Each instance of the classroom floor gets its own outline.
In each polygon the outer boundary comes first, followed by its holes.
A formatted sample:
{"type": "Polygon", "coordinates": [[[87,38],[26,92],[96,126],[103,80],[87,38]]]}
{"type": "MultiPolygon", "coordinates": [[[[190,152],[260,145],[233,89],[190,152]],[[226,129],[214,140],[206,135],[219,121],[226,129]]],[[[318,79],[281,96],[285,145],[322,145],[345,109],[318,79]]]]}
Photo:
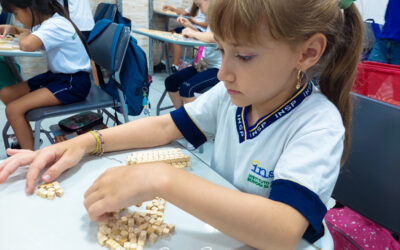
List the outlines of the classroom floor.
{"type": "MultiPolygon", "coordinates": [[[[152,106],[152,114],[150,115],[155,115],[156,111],[155,111],[158,101],[165,89],[164,84],[164,80],[167,75],[164,73],[154,73],[153,76],[153,82],[150,88],[150,92],[149,99],[152,106]]],[[[201,154],[198,149],[192,151],[193,154],[208,165],[210,164],[213,147],[213,142],[206,142],[204,145],[204,150],[201,154]]],[[[56,124],[65,117],[58,117],[56,118],[48,119],[43,121],[42,124],[43,128],[48,129],[50,125],[56,124]]],[[[2,130],[6,121],[5,110],[5,106],[0,101],[0,130],[2,130]]],[[[4,137],[0,136],[0,160],[5,159],[6,155],[4,145],[3,138],[4,137]]],[[[163,101],[163,106],[172,105],[171,100],[167,97],[163,101]]],[[[50,144],[46,137],[42,135],[43,145],[42,147],[50,144]]],[[[186,145],[186,141],[182,139],[177,141],[184,146],[186,145]]],[[[137,118],[143,117],[143,115],[135,117],[130,116],[130,120],[139,119],[137,118]]],[[[163,114],[170,112],[170,110],[166,110],[160,113],[163,114]]],[[[112,125],[111,123],[108,123],[108,127],[112,125]]],[[[148,131],[150,133],[152,132],[148,131]]]]}

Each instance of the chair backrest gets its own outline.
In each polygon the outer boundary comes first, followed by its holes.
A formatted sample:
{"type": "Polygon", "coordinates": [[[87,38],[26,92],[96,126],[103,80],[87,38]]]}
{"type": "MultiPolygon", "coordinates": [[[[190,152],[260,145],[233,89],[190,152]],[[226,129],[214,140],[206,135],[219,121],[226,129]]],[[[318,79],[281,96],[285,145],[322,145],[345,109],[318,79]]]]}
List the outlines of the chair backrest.
{"type": "Polygon", "coordinates": [[[352,137],[350,153],[347,161],[343,167],[333,193],[333,197],[339,202],[380,225],[398,234],[400,233],[400,107],[375,100],[358,94],[352,93],[353,102],[354,108],[351,132],[352,137]]]}
{"type": "Polygon", "coordinates": [[[91,54],[93,60],[100,66],[105,69],[109,71],[113,68],[114,72],[118,72],[121,68],[126,52],[130,37],[130,30],[128,27],[124,27],[117,41],[114,40],[114,35],[116,31],[118,25],[115,23],[111,23],[104,31],[89,42],[89,50],[91,54]],[[116,51],[115,56],[113,56],[112,49],[113,43],[116,43],[116,51]],[[114,64],[112,68],[112,63],[114,64]]]}
{"type": "Polygon", "coordinates": [[[95,14],[94,17],[95,22],[96,22],[104,18],[112,20],[114,20],[117,12],[118,8],[116,4],[100,3],[96,8],[95,14]]]}

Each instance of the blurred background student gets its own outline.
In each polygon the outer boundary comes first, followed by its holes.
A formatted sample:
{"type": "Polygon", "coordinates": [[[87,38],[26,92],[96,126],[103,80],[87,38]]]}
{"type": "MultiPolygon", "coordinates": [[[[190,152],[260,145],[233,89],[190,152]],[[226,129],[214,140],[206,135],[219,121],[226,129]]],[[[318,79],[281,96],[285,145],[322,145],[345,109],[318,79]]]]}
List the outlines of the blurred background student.
{"type": "Polygon", "coordinates": [[[400,8],[400,0],[389,0],[386,10],[385,17],[385,23],[376,43],[369,56],[368,60],[383,63],[391,64],[400,65],[400,8]]]}
{"type": "Polygon", "coordinates": [[[85,37],[87,40],[88,38],[91,30],[93,29],[94,25],[94,21],[92,12],[90,6],[89,0],[57,0],[60,4],[64,6],[68,5],[68,9],[70,16],[71,19],[76,25],[85,37]]]}
{"type": "MultiPolygon", "coordinates": [[[[204,32],[208,26],[206,21],[206,17],[199,8],[199,0],[195,0],[190,8],[184,9],[179,8],[177,9],[173,7],[168,5],[164,5],[163,8],[164,11],[171,11],[182,16],[177,18],[177,22],[181,26],[171,31],[180,34],[184,28],[190,28],[199,31],[204,32]],[[182,17],[184,16],[189,16],[189,18],[182,17]]],[[[182,54],[182,46],[173,43],[173,62],[171,66],[171,72],[174,73],[178,71],[180,63],[180,59],[182,54]]],[[[160,63],[154,66],[154,71],[161,71],[166,68],[165,64],[164,53],[162,59],[160,63]]]]}

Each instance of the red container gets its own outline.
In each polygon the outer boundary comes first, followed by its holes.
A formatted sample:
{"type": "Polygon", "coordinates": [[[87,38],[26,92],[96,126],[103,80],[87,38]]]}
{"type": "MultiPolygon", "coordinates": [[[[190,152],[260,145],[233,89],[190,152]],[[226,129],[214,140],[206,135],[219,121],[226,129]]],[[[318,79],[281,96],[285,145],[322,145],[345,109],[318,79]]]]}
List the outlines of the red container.
{"type": "Polygon", "coordinates": [[[381,63],[364,61],[358,65],[358,69],[356,79],[352,91],[359,94],[388,103],[400,106],[400,66],[381,63]]]}

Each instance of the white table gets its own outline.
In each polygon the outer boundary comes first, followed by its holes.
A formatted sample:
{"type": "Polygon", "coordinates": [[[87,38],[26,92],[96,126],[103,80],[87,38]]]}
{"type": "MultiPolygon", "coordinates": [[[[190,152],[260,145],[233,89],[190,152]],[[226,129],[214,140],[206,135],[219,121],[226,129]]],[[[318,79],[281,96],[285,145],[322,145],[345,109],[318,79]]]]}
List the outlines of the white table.
{"type": "MultiPolygon", "coordinates": [[[[9,250],[54,250],[75,249],[79,250],[104,249],[97,242],[97,235],[98,227],[97,223],[91,222],[83,205],[83,194],[98,176],[111,166],[125,165],[125,158],[133,151],[127,151],[109,154],[104,157],[88,157],[80,164],[63,174],[58,180],[65,192],[64,197],[48,200],[41,198],[35,194],[31,196],[25,196],[25,182],[26,168],[17,170],[8,180],[5,184],[0,185],[0,249],[9,250]]],[[[182,249],[186,250],[235,249],[247,250],[251,248],[227,236],[205,223],[167,202],[164,215],[165,221],[176,225],[176,230],[170,237],[158,239],[154,245],[146,244],[146,249],[182,249]]],[[[234,187],[188,151],[184,150],[185,154],[190,155],[192,166],[185,170],[211,181],[230,188],[234,187]]],[[[141,208],[131,207],[130,210],[144,210],[144,204],[141,208]]],[[[180,147],[177,142],[165,147],[180,147]]]]}

